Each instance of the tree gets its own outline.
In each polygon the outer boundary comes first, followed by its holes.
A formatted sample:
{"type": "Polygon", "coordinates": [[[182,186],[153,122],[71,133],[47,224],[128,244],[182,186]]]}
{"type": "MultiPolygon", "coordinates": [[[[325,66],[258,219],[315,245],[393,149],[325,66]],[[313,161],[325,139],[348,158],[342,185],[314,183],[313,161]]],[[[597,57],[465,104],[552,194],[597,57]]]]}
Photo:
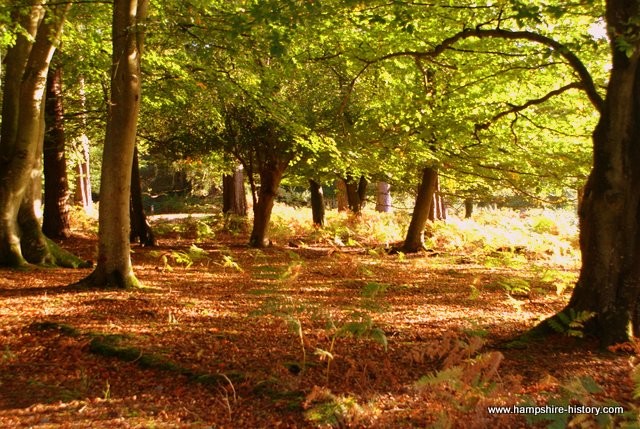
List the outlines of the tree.
{"type": "Polygon", "coordinates": [[[234,168],[233,174],[227,174],[223,175],[223,213],[228,214],[234,214],[238,216],[247,217],[247,200],[244,185],[244,170],[242,165],[239,165],[234,168]]]}
{"type": "Polygon", "coordinates": [[[282,127],[271,118],[266,118],[246,105],[242,107],[229,106],[226,111],[225,118],[225,126],[222,137],[223,143],[242,165],[248,176],[252,194],[254,218],[249,244],[254,247],[264,247],[269,245],[268,232],[271,214],[280,183],[284,173],[293,157],[293,137],[282,127]]]}
{"type": "Polygon", "coordinates": [[[140,104],[142,77],[140,67],[144,37],[144,22],[147,14],[148,0],[115,0],[113,9],[111,89],[101,175],[98,244],[98,258],[95,270],[81,284],[103,287],[130,288],[139,284],[133,272],[130,255],[130,239],[129,235],[130,223],[130,192],[131,176],[136,138],[137,120],[140,104]]]}
{"type": "Polygon", "coordinates": [[[143,246],[156,246],[157,243],[151,227],[146,217],[143,205],[142,190],[140,174],[138,149],[136,145],[134,149],[131,178],[130,218],[130,242],[138,242],[143,246]]]}
{"type": "Polygon", "coordinates": [[[311,197],[311,201],[312,215],[313,223],[318,227],[323,227],[325,222],[325,206],[323,192],[321,184],[312,179],[309,179],[309,186],[311,197]]]}
{"type": "Polygon", "coordinates": [[[405,253],[414,253],[424,249],[424,231],[429,215],[431,207],[433,204],[437,181],[437,170],[432,167],[425,167],[422,172],[422,176],[419,188],[417,194],[414,209],[404,243],[399,250],[405,253]]]}
{"type": "Polygon", "coordinates": [[[392,206],[392,200],[390,190],[391,186],[387,182],[379,181],[376,184],[376,211],[388,213],[391,212],[392,206]]]}
{"type": "Polygon", "coordinates": [[[70,234],[69,213],[68,202],[69,192],[65,149],[64,114],[62,95],[62,67],[58,64],[54,67],[50,67],[47,83],[46,98],[45,104],[46,128],[43,146],[44,203],[42,229],[46,236],[53,238],[68,238],[70,234]]]}
{"type": "MultiPolygon", "coordinates": [[[[637,101],[640,85],[640,1],[606,0],[606,19],[612,55],[612,64],[610,78],[599,121],[593,133],[593,167],[588,179],[579,213],[580,221],[580,246],[582,254],[582,265],[579,278],[571,298],[564,311],[587,312],[596,314],[586,329],[599,338],[604,346],[627,341],[640,334],[640,226],[640,106],[637,101]]],[[[538,330],[548,330],[549,324],[547,320],[538,330]]]]}
{"type": "Polygon", "coordinates": [[[39,219],[34,210],[34,203],[40,197],[34,193],[34,187],[39,188],[41,155],[44,132],[44,97],[49,65],[59,39],[66,14],[70,7],[70,3],[47,5],[42,0],[29,3],[15,2],[11,11],[16,23],[22,27],[13,45],[8,51],[5,58],[7,64],[3,89],[2,123],[0,143],[2,155],[0,173],[0,229],[0,265],[19,266],[28,263],[48,263],[75,266],[82,262],[63,252],[43,235],[39,219]]]}

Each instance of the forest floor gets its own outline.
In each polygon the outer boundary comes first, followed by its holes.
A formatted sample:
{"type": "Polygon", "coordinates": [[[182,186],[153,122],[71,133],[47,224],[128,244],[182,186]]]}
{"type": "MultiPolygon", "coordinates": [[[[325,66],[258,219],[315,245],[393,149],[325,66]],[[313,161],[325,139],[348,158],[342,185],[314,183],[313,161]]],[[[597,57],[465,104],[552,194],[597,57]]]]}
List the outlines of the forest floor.
{"type": "MultiPolygon", "coordinates": [[[[216,234],[215,239],[198,239],[187,231],[160,233],[158,248],[133,247],[134,270],[145,287],[135,291],[89,290],[68,286],[91,273],[89,269],[0,270],[0,427],[78,428],[179,427],[191,428],[326,427],[523,427],[572,422],[578,428],[637,422],[638,402],[633,400],[634,378],[638,347],[629,343],[625,350],[601,351],[592,340],[578,338],[581,315],[570,315],[574,325],[542,342],[513,343],[509,341],[564,307],[571,289],[545,277],[541,271],[564,274],[575,280],[575,271],[560,267],[541,267],[533,260],[516,267],[483,263],[467,255],[434,250],[416,255],[388,255],[380,249],[293,240],[260,250],[246,247],[246,234],[216,234]],[[488,406],[556,406],[536,420],[532,414],[489,414],[488,406]],[[561,413],[560,406],[591,406],[587,413],[561,413]],[[602,407],[614,404],[624,407],[625,415],[602,407]]],[[[63,245],[86,259],[95,258],[96,237],[77,233],[63,245]]],[[[496,250],[493,259],[507,258],[496,250]]]]}

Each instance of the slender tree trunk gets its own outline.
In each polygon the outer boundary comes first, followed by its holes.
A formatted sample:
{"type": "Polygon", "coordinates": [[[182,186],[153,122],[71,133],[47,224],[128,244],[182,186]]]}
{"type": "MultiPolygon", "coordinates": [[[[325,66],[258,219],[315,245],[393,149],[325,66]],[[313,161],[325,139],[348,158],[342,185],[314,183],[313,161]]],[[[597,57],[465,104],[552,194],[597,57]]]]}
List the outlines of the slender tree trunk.
{"type": "Polygon", "coordinates": [[[241,164],[235,168],[233,175],[223,175],[223,214],[231,213],[243,217],[247,216],[247,200],[244,185],[244,170],[241,164]]]}
{"type": "Polygon", "coordinates": [[[69,212],[67,203],[69,195],[66,166],[64,120],[64,115],[62,95],[62,68],[58,66],[50,70],[47,83],[47,94],[45,106],[46,128],[43,150],[44,180],[44,208],[42,230],[49,238],[66,238],[70,237],[69,212]]]}
{"type": "Polygon", "coordinates": [[[429,211],[433,201],[433,195],[436,188],[437,170],[430,167],[423,169],[421,182],[418,191],[415,205],[411,220],[404,243],[400,250],[406,253],[414,253],[424,248],[424,231],[429,215],[429,211]]]}
{"type": "Polygon", "coordinates": [[[234,186],[233,174],[223,174],[222,180],[223,198],[222,196],[223,204],[222,211],[224,215],[232,212],[233,203],[234,195],[234,186]]]}
{"type": "Polygon", "coordinates": [[[348,209],[347,186],[345,180],[341,178],[337,178],[335,183],[336,191],[337,208],[339,212],[347,211],[348,209]]]}
{"type": "Polygon", "coordinates": [[[473,199],[469,198],[464,199],[465,215],[465,219],[468,219],[472,217],[473,211],[473,199]]]}
{"type": "MultiPolygon", "coordinates": [[[[79,159],[77,167],[77,172],[75,198],[75,202],[80,202],[86,213],[91,216],[94,212],[92,197],[92,191],[90,169],[90,159],[89,140],[84,131],[87,126],[86,114],[82,114],[81,119],[83,130],[76,144],[79,155],[79,159]]],[[[84,112],[86,108],[86,99],[84,87],[84,76],[80,76],[79,81],[79,93],[81,108],[84,112]]]]}
{"type": "Polygon", "coordinates": [[[147,219],[144,211],[141,182],[139,168],[139,160],[137,147],[135,146],[132,166],[131,183],[130,222],[131,224],[130,241],[133,242],[139,241],[142,246],[150,246],[152,247],[157,245],[152,229],[147,219]]]}
{"type": "Polygon", "coordinates": [[[366,195],[367,191],[368,181],[364,176],[361,176],[359,180],[358,185],[357,192],[358,196],[359,212],[360,210],[361,212],[365,205],[366,201],[366,195]]]}
{"type": "Polygon", "coordinates": [[[323,227],[325,222],[325,206],[323,193],[322,186],[317,182],[312,179],[309,179],[311,198],[312,217],[314,225],[319,227],[323,227]]]}
{"type": "Polygon", "coordinates": [[[433,201],[429,211],[429,220],[433,221],[438,220],[446,220],[446,210],[443,197],[440,191],[440,186],[439,175],[436,180],[435,190],[433,196],[433,201]]]}
{"type": "Polygon", "coordinates": [[[50,7],[45,20],[45,8],[37,1],[28,14],[20,18],[24,29],[36,39],[33,43],[24,35],[18,35],[16,44],[7,52],[5,59],[7,66],[3,96],[2,125],[0,143],[0,165],[0,265],[11,266],[24,265],[27,261],[36,263],[52,261],[48,246],[40,244],[46,242],[32,204],[41,197],[33,194],[34,187],[39,185],[32,178],[39,177],[44,123],[44,96],[49,65],[62,29],[63,21],[71,3],[50,7]]]}
{"type": "Polygon", "coordinates": [[[365,202],[366,196],[366,190],[368,182],[364,176],[361,176],[357,183],[352,177],[353,176],[348,175],[345,181],[346,185],[346,191],[349,209],[355,214],[360,214],[365,202]]]}
{"type": "Polygon", "coordinates": [[[388,213],[391,212],[392,204],[391,196],[390,191],[390,185],[385,182],[377,182],[376,207],[376,211],[388,213]]]}
{"type": "Polygon", "coordinates": [[[131,288],[139,284],[134,274],[131,263],[129,233],[130,224],[129,211],[131,176],[141,93],[141,82],[140,61],[143,48],[144,24],[149,0],[114,0],[112,37],[113,45],[110,99],[102,166],[99,214],[98,260],[94,272],[81,283],[99,287],[131,288]]]}
{"type": "Polygon", "coordinates": [[[282,166],[268,168],[269,166],[264,167],[260,173],[260,186],[257,201],[253,208],[254,216],[253,227],[250,238],[250,246],[259,248],[268,246],[272,243],[268,238],[268,230],[272,211],[280,182],[286,167],[286,163],[283,168],[282,166]]]}

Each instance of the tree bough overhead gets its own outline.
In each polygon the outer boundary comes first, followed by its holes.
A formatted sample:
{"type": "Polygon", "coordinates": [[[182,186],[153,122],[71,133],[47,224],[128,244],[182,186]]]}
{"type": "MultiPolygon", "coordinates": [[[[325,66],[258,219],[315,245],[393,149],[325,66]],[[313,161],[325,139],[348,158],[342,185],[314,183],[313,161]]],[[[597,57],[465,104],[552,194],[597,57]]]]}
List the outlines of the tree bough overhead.
{"type": "Polygon", "coordinates": [[[130,186],[141,92],[141,78],[140,62],[143,48],[144,30],[143,23],[146,17],[148,6],[148,0],[115,0],[113,12],[113,44],[110,99],[101,175],[100,203],[99,210],[98,255],[96,268],[90,276],[80,282],[84,285],[103,287],[130,288],[139,284],[133,272],[130,255],[130,186]]]}

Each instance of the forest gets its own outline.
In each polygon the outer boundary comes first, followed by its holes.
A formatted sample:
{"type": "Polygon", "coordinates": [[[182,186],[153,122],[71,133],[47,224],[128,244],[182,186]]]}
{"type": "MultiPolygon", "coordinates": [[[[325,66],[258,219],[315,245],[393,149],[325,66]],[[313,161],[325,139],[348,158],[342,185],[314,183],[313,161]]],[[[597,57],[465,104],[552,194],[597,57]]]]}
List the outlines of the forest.
{"type": "Polygon", "coordinates": [[[640,427],[640,105],[640,0],[445,0],[423,1],[401,0],[8,0],[0,6],[0,427],[196,428],[311,427],[449,428],[458,427],[640,427]]]}

